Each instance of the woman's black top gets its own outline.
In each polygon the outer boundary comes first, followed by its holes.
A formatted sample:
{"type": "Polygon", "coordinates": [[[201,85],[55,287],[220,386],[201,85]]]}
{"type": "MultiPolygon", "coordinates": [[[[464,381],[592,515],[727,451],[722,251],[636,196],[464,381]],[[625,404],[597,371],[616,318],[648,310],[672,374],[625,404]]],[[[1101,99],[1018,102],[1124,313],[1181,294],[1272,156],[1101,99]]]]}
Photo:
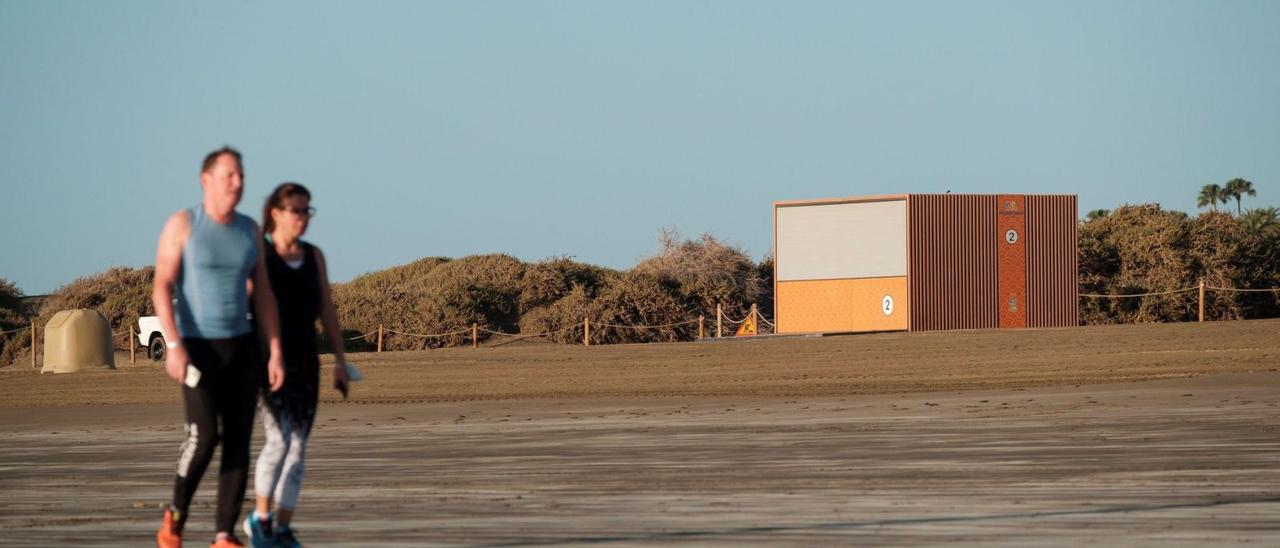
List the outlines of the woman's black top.
{"type": "Polygon", "coordinates": [[[267,404],[272,407],[282,405],[293,408],[294,416],[313,414],[318,393],[319,375],[319,364],[316,322],[319,317],[321,305],[321,284],[314,246],[301,241],[303,263],[296,269],[289,266],[276,250],[273,244],[267,240],[264,244],[266,269],[271,286],[277,300],[281,342],[286,373],[284,387],[274,395],[265,390],[267,404]]]}
{"type": "Polygon", "coordinates": [[[310,368],[310,362],[318,362],[316,322],[320,312],[321,291],[318,267],[316,263],[314,247],[306,242],[299,242],[303,252],[303,262],[297,270],[289,266],[269,241],[266,245],[266,263],[268,276],[277,301],[282,342],[287,371],[291,371],[299,367],[310,368]]]}

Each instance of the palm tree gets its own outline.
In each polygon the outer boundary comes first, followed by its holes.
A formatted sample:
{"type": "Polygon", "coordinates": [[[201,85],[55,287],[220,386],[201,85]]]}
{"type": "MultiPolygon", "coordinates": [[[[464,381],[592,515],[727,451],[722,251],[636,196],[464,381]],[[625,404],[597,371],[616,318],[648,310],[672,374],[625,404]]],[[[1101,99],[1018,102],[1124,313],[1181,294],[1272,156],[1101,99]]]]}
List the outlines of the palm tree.
{"type": "Polygon", "coordinates": [[[1223,187],[1224,193],[1237,201],[1237,214],[1241,214],[1241,199],[1243,195],[1256,196],[1256,192],[1251,182],[1240,178],[1234,178],[1226,183],[1225,187],[1223,187]]]}
{"type": "Polygon", "coordinates": [[[1280,230],[1280,210],[1275,207],[1268,207],[1259,209],[1252,209],[1240,216],[1240,221],[1249,232],[1256,234],[1280,230]]]}
{"type": "Polygon", "coordinates": [[[1197,207],[1200,208],[1207,206],[1211,206],[1216,211],[1218,201],[1226,202],[1222,187],[1217,184],[1205,184],[1202,188],[1198,197],[1197,207]]]}

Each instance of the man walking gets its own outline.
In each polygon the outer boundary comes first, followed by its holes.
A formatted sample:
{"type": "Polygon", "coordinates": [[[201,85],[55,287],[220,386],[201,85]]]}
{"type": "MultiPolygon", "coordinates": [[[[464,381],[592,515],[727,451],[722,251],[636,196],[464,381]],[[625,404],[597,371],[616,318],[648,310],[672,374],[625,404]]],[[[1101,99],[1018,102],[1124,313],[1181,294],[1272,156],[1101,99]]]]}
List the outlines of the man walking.
{"type": "Polygon", "coordinates": [[[261,371],[259,347],[249,322],[249,285],[253,287],[256,319],[271,350],[266,372],[272,392],[283,386],[284,373],[275,299],[266,275],[259,227],[248,217],[235,211],[243,192],[242,154],[225,146],[205,156],[200,179],[204,197],[200,205],[174,213],[167,221],[159,238],[152,299],[166,337],[165,369],[168,375],[183,384],[186,438],[181,446],[173,497],[156,537],[159,548],[180,548],[187,510],[217,444],[222,444],[222,460],[218,478],[215,548],[243,547],[233,534],[245,492],[249,462],[250,438],[261,371]]]}

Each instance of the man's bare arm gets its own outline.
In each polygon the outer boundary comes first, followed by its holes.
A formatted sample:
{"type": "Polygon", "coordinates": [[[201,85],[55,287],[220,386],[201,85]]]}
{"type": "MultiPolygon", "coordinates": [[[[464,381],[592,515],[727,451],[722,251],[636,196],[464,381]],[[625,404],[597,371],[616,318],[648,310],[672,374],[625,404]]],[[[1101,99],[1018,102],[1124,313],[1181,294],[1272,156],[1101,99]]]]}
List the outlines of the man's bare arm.
{"type": "MultiPolygon", "coordinates": [[[[159,320],[166,342],[171,345],[180,345],[179,333],[177,329],[173,302],[175,287],[182,268],[182,251],[190,232],[190,216],[186,210],[177,212],[170,216],[162,230],[157,247],[152,297],[153,305],[159,320]]],[[[166,352],[166,370],[170,376],[182,382],[185,375],[186,349],[179,347],[166,352]],[[170,368],[170,356],[174,363],[183,362],[170,368]],[[180,367],[175,372],[174,367],[180,367]]]]}

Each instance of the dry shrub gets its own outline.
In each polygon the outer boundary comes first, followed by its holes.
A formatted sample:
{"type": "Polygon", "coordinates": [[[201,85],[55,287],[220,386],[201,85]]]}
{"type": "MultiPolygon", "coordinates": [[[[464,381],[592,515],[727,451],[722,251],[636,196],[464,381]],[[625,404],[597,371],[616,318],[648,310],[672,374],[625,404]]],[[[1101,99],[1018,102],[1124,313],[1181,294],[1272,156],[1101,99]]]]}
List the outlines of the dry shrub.
{"type": "MultiPolygon", "coordinates": [[[[1185,248],[1188,235],[1185,214],[1161,210],[1157,204],[1136,206],[1121,206],[1108,215],[1082,225],[1079,230],[1081,292],[1087,293],[1108,294],[1128,294],[1166,291],[1188,286],[1185,248]]],[[[1184,293],[1138,299],[1082,299],[1081,316],[1083,323],[1122,323],[1185,320],[1195,312],[1194,294],[1184,293]]]]}
{"type": "Polygon", "coordinates": [[[522,333],[530,334],[551,332],[546,338],[556,342],[577,344],[582,342],[584,318],[590,318],[591,332],[590,340],[594,344],[665,342],[693,339],[696,335],[696,324],[666,326],[693,319],[679,302],[675,289],[647,273],[629,272],[609,278],[607,285],[593,299],[585,287],[576,285],[562,298],[551,305],[530,310],[522,318],[522,333]]]}
{"type": "Polygon", "coordinates": [[[531,267],[526,272],[526,287],[551,288],[527,292],[522,299],[522,334],[554,332],[546,338],[565,343],[581,343],[583,319],[589,317],[592,323],[591,342],[599,343],[647,342],[693,340],[697,334],[696,318],[701,314],[713,318],[717,304],[730,316],[745,316],[754,302],[766,311],[772,309],[772,258],[756,264],[742,250],[724,243],[707,233],[696,240],[681,240],[676,232],[668,230],[660,234],[661,252],[643,260],[633,270],[618,274],[589,271],[590,276],[570,276],[566,272],[580,272],[584,265],[552,261],[531,267]],[[544,304],[559,291],[564,295],[550,304],[544,304]]]}
{"type": "Polygon", "coordinates": [[[590,315],[594,292],[581,285],[575,285],[560,298],[552,304],[531,309],[521,315],[521,334],[551,333],[544,338],[555,342],[568,343],[578,343],[582,342],[583,320],[590,315]]]}
{"type": "MultiPolygon", "coordinates": [[[[1236,217],[1220,212],[1207,212],[1189,222],[1189,258],[1192,267],[1189,276],[1193,279],[1203,278],[1208,286],[1236,288],[1265,288],[1280,287],[1280,231],[1251,227],[1245,217],[1236,217]]],[[[1280,292],[1228,292],[1206,291],[1206,314],[1209,319],[1236,319],[1274,317],[1280,314],[1280,292]]]]}
{"type": "Polygon", "coordinates": [[[546,333],[549,340],[564,343],[582,343],[582,320],[591,318],[591,344],[690,341],[698,334],[698,324],[668,326],[693,319],[676,298],[676,290],[652,275],[630,271],[608,279],[608,284],[593,298],[585,287],[575,285],[561,300],[528,312],[521,318],[521,332],[527,334],[546,333]]]}
{"type": "Polygon", "coordinates": [[[489,330],[513,332],[518,329],[519,320],[518,301],[521,291],[520,281],[526,266],[522,262],[506,254],[494,254],[465,257],[445,264],[435,270],[429,280],[431,284],[426,305],[422,311],[425,322],[422,327],[440,332],[450,331],[468,327],[474,322],[489,330]]]}
{"type": "Polygon", "coordinates": [[[764,281],[760,275],[760,267],[739,248],[724,243],[707,233],[696,240],[681,240],[676,232],[666,229],[660,235],[661,251],[656,255],[643,260],[635,267],[634,271],[652,276],[674,287],[683,307],[690,313],[713,316],[717,305],[721,305],[725,313],[737,317],[745,316],[752,303],[758,303],[770,293],[764,290],[764,281]]]}
{"type": "Polygon", "coordinates": [[[551,305],[567,295],[576,287],[580,287],[591,297],[613,277],[618,276],[616,271],[583,263],[575,262],[565,257],[557,257],[528,265],[521,280],[521,291],[518,304],[519,311],[523,315],[534,309],[551,305]]]}
{"type": "MultiPolygon", "coordinates": [[[[0,277],[0,332],[18,329],[29,325],[29,316],[23,302],[23,296],[20,290],[8,280],[0,277]]],[[[19,332],[0,335],[0,366],[13,362],[7,350],[10,342],[22,338],[29,338],[29,334],[25,332],[19,332]]]]}
{"type": "MultiPolygon", "coordinates": [[[[1249,287],[1250,282],[1244,272],[1247,262],[1244,255],[1247,236],[1243,227],[1229,214],[1222,212],[1207,212],[1188,222],[1187,261],[1187,285],[1194,285],[1203,276],[1206,285],[1220,287],[1249,287]]],[[[1243,293],[1207,291],[1206,296],[1206,316],[1219,320],[1242,319],[1246,316],[1241,306],[1243,293]]],[[[1198,294],[1190,293],[1191,298],[1198,299],[1198,294]]]]}
{"type": "Polygon", "coordinates": [[[761,289],[758,306],[761,314],[771,318],[774,316],[774,291],[775,261],[772,251],[757,265],[757,272],[760,280],[759,285],[761,289]]]}
{"type": "MultiPolygon", "coordinates": [[[[435,334],[467,329],[474,322],[487,329],[508,332],[517,329],[519,316],[517,303],[521,292],[520,281],[526,265],[507,254],[467,256],[456,260],[435,259],[416,263],[400,269],[416,266],[429,271],[416,273],[411,269],[385,278],[382,273],[367,275],[335,290],[335,301],[339,308],[340,321],[349,333],[376,331],[379,324],[385,324],[388,329],[417,334],[435,334]]],[[[384,348],[394,350],[414,350],[462,344],[470,339],[469,332],[449,337],[423,338],[392,334],[385,339],[384,348]]]]}
{"type": "Polygon", "coordinates": [[[637,269],[616,278],[592,301],[589,310],[592,326],[590,340],[594,343],[669,342],[680,340],[692,340],[697,334],[696,323],[670,327],[650,328],[641,326],[662,326],[689,321],[697,316],[679,302],[680,289],[669,280],[664,280],[637,269]],[[611,327],[606,324],[633,327],[611,327]]]}
{"type": "Polygon", "coordinates": [[[82,308],[96,310],[104,316],[115,332],[130,326],[136,326],[138,318],[155,314],[152,299],[154,267],[137,268],[117,267],[95,275],[77,280],[53,293],[42,305],[37,322],[41,326],[58,311],[82,308]]]}
{"type": "MultiPolygon", "coordinates": [[[[1180,212],[1165,211],[1155,204],[1120,207],[1109,214],[1081,223],[1079,230],[1079,276],[1082,293],[1124,294],[1166,291],[1195,286],[1202,277],[1209,286],[1243,288],[1276,287],[1280,276],[1280,238],[1269,231],[1250,231],[1240,219],[1223,212],[1206,212],[1193,219],[1180,212]]],[[[1190,291],[1176,294],[1121,299],[1081,298],[1081,322],[1087,324],[1111,323],[1189,321],[1196,319],[1198,311],[1198,292],[1190,291]]],[[[1206,314],[1209,319],[1236,319],[1276,316],[1280,311],[1275,293],[1238,293],[1209,291],[1206,298],[1206,314]]]]}
{"type": "Polygon", "coordinates": [[[744,317],[754,302],[767,310],[772,308],[772,261],[756,264],[741,249],[725,244],[708,234],[696,240],[681,240],[674,231],[666,230],[660,234],[661,252],[643,260],[632,270],[618,274],[594,268],[583,273],[584,265],[555,261],[535,265],[526,271],[526,287],[538,287],[522,296],[522,334],[553,332],[546,338],[563,343],[581,343],[583,318],[591,318],[591,343],[629,343],[692,340],[697,336],[696,318],[700,315],[713,316],[717,305],[721,305],[726,314],[744,317]],[[558,291],[564,294],[551,304],[546,304],[558,291]]]}
{"type": "Polygon", "coordinates": [[[23,294],[15,285],[6,279],[0,277],[0,331],[21,328],[27,324],[27,314],[23,302],[23,294]]]}
{"type": "MultiPolygon", "coordinates": [[[[76,280],[54,292],[44,301],[35,317],[36,324],[42,328],[54,314],[62,310],[79,309],[94,309],[105,317],[113,331],[120,331],[130,326],[136,326],[139,316],[154,315],[151,297],[154,271],[152,267],[139,268],[115,267],[103,272],[76,280]]],[[[30,353],[30,342],[29,333],[24,333],[25,337],[19,337],[6,344],[0,356],[0,363],[13,363],[30,353]]],[[[128,349],[128,343],[122,336],[113,339],[117,348],[128,349]]]]}
{"type": "MultiPolygon", "coordinates": [[[[438,266],[451,260],[447,258],[433,257],[418,260],[408,264],[362,275],[346,283],[333,285],[333,296],[345,337],[352,337],[358,334],[376,332],[380,323],[385,323],[389,327],[399,326],[399,319],[417,316],[419,307],[424,300],[428,285],[427,277],[438,266]]],[[[375,340],[371,337],[347,342],[347,348],[354,350],[372,350],[376,345],[375,340]]],[[[327,344],[322,343],[322,348],[328,348],[327,344]]]]}

